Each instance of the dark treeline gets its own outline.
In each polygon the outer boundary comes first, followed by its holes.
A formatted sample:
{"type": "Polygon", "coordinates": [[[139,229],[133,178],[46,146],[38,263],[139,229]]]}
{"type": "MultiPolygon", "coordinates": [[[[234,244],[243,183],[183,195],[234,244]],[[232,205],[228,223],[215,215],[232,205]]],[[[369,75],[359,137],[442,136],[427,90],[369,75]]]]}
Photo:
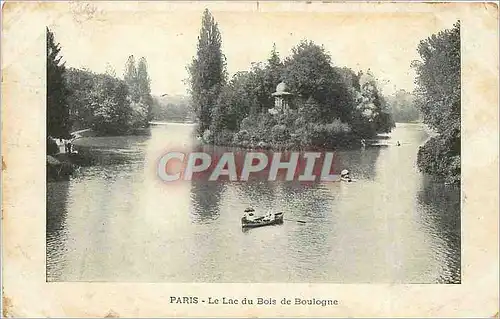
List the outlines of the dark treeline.
{"type": "Polygon", "coordinates": [[[225,58],[221,50],[222,40],[217,24],[209,11],[205,9],[198,44],[197,54],[188,68],[190,75],[191,92],[194,110],[198,118],[198,135],[207,143],[253,147],[280,147],[289,148],[330,147],[351,143],[356,140],[371,137],[381,132],[389,132],[394,125],[386,103],[380,92],[376,79],[370,71],[357,73],[346,67],[334,66],[330,57],[323,47],[310,41],[302,41],[292,49],[292,54],[282,60],[274,47],[267,61],[253,64],[250,70],[236,73],[231,79],[227,79],[226,64],[225,58]],[[281,82],[281,90],[290,93],[288,108],[276,110],[274,93],[281,82]]]}
{"type": "Polygon", "coordinates": [[[151,116],[152,120],[161,121],[186,122],[187,121],[191,122],[195,120],[195,117],[191,107],[191,100],[189,97],[181,95],[165,95],[161,96],[153,96],[153,103],[151,112],[151,116]]]}
{"type": "Polygon", "coordinates": [[[423,121],[438,134],[427,141],[425,145],[420,148],[418,154],[418,165],[425,172],[442,178],[448,183],[458,183],[460,179],[461,165],[460,159],[461,149],[461,132],[460,127],[461,121],[461,89],[460,36],[460,24],[458,21],[452,29],[442,31],[420,42],[417,49],[422,61],[415,61],[413,65],[417,72],[417,88],[415,93],[417,97],[416,102],[423,116],[423,121]]]}
{"type": "Polygon", "coordinates": [[[146,127],[151,117],[153,101],[150,90],[150,80],[148,75],[146,58],[141,58],[136,65],[134,57],[130,56],[125,67],[124,80],[117,78],[114,70],[109,68],[105,74],[100,74],[89,71],[72,68],[67,69],[61,61],[62,57],[60,45],[55,41],[53,33],[47,28],[47,135],[53,138],[69,138],[71,131],[80,129],[89,128],[102,135],[113,135],[130,134],[141,128],[146,127]]]}
{"type": "Polygon", "coordinates": [[[46,120],[47,136],[59,138],[68,138],[71,128],[69,116],[68,99],[69,91],[65,84],[65,77],[66,69],[65,64],[61,62],[62,58],[60,54],[61,49],[60,44],[55,41],[54,35],[47,27],[46,32],[46,79],[47,83],[46,88],[46,103],[47,111],[46,120]]]}

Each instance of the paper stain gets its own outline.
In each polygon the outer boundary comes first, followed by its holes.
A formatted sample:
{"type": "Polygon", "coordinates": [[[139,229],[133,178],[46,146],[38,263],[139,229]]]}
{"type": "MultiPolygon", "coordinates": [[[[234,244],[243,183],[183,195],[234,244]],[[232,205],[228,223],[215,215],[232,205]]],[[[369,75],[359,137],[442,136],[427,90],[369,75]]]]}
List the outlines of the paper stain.
{"type": "Polygon", "coordinates": [[[74,21],[80,24],[93,19],[100,20],[99,17],[102,13],[102,11],[98,9],[98,7],[92,3],[88,2],[80,2],[77,1],[70,3],[70,12],[72,13],[74,21]]]}
{"type": "Polygon", "coordinates": [[[7,168],[7,166],[4,160],[3,155],[2,158],[2,171],[5,171],[7,168]]]}
{"type": "Polygon", "coordinates": [[[10,298],[4,295],[3,298],[3,303],[2,316],[5,317],[13,317],[13,315],[11,314],[12,306],[13,308],[12,302],[10,298]]]}
{"type": "Polygon", "coordinates": [[[119,314],[113,311],[114,310],[109,310],[109,311],[105,316],[105,318],[119,318],[119,314]]]}

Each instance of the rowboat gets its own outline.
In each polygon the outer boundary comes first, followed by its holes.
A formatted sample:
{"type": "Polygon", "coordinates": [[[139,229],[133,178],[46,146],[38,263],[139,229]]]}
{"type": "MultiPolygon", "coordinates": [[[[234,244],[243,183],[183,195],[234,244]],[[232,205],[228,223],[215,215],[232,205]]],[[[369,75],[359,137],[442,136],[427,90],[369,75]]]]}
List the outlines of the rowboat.
{"type": "Polygon", "coordinates": [[[264,216],[258,217],[253,220],[249,220],[244,216],[241,220],[243,229],[244,228],[253,228],[271,225],[281,224],[283,223],[283,219],[284,213],[282,212],[278,212],[280,213],[273,213],[271,218],[266,218],[266,216],[264,216]]]}

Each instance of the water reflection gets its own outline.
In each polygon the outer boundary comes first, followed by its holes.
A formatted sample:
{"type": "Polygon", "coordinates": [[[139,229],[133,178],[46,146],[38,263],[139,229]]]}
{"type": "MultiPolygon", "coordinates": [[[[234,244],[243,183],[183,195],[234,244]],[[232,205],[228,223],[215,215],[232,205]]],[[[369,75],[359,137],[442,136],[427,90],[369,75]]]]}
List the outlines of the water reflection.
{"type": "Polygon", "coordinates": [[[418,171],[416,164],[416,150],[427,137],[420,126],[398,126],[388,141],[398,140],[402,142],[400,147],[373,148],[337,152],[334,169],[348,168],[357,182],[303,183],[258,179],[247,182],[210,182],[195,179],[191,182],[163,183],[156,178],[155,167],[158,157],[166,151],[208,150],[211,154],[225,152],[227,148],[193,147],[191,137],[192,126],[168,125],[153,128],[151,137],[117,137],[107,141],[112,146],[100,145],[103,152],[97,154],[100,165],[82,168],[81,173],[67,182],[47,183],[47,279],[51,281],[147,281],[186,282],[308,282],[351,283],[460,283],[460,204],[459,191],[428,182],[418,171]],[[242,232],[241,219],[244,210],[248,205],[263,213],[269,210],[285,212],[285,224],[242,232]]]}
{"type": "Polygon", "coordinates": [[[58,182],[51,182],[47,184],[46,219],[46,253],[47,257],[46,278],[47,281],[51,281],[57,278],[61,277],[66,264],[66,260],[65,258],[68,250],[65,244],[67,237],[66,231],[67,208],[68,189],[69,183],[65,181],[58,182]]]}
{"type": "Polygon", "coordinates": [[[199,223],[205,223],[209,220],[216,220],[220,214],[220,205],[221,195],[225,188],[225,184],[221,182],[213,182],[194,180],[191,183],[191,207],[190,211],[194,222],[199,223]]]}
{"type": "Polygon", "coordinates": [[[422,186],[417,195],[418,201],[421,207],[420,222],[432,242],[433,249],[436,255],[435,258],[439,260],[444,261],[441,265],[436,281],[440,283],[461,283],[461,232],[460,195],[460,191],[459,187],[445,185],[437,183],[430,178],[423,178],[422,186]]]}
{"type": "Polygon", "coordinates": [[[375,166],[375,162],[376,162],[380,153],[383,148],[381,147],[372,147],[368,148],[355,151],[337,151],[335,156],[334,167],[340,171],[343,169],[349,169],[354,174],[353,177],[359,180],[374,180],[376,173],[375,166]]]}

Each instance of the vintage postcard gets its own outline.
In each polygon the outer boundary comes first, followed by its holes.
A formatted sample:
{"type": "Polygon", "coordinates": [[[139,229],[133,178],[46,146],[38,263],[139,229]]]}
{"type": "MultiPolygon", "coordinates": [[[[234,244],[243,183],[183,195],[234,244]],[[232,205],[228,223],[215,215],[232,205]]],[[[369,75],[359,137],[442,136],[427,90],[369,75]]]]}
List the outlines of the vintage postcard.
{"type": "Polygon", "coordinates": [[[498,111],[498,4],[494,2],[238,2],[105,2],[6,2],[2,6],[2,268],[3,316],[14,317],[498,317],[499,290],[498,231],[498,111]]]}

